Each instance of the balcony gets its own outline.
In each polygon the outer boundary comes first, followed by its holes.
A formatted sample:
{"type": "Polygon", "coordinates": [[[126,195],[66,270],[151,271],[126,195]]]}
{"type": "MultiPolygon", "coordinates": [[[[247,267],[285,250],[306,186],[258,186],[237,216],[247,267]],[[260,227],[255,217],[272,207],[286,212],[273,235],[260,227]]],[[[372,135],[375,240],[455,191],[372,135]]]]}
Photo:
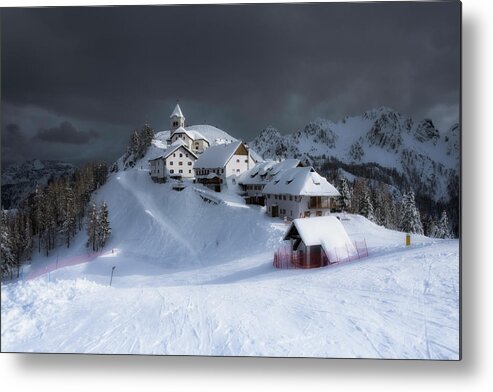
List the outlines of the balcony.
{"type": "Polygon", "coordinates": [[[330,197],[326,196],[311,196],[309,202],[309,209],[330,209],[330,197]]]}

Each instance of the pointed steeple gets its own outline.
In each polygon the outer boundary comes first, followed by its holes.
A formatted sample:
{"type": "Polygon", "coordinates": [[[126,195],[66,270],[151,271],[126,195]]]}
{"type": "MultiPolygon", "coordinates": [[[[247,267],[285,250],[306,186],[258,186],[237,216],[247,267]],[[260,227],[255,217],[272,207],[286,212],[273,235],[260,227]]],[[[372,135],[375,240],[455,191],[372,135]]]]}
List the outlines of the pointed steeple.
{"type": "Polygon", "coordinates": [[[180,127],[184,127],[185,125],[185,118],[178,103],[177,103],[173,111],[170,116],[171,124],[171,129],[174,130],[180,127]]]}

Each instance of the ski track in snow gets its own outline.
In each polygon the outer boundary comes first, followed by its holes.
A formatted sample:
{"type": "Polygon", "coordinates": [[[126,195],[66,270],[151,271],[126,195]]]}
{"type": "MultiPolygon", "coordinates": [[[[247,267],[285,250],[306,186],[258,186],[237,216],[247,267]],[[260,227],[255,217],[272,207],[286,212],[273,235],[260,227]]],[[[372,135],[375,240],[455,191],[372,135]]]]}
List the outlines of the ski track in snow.
{"type": "MultiPolygon", "coordinates": [[[[116,253],[108,251],[91,262],[59,269],[34,279],[2,285],[2,351],[68,352],[138,354],[274,356],[459,359],[459,246],[457,240],[434,240],[416,236],[410,249],[404,246],[404,234],[384,229],[356,215],[343,223],[351,237],[360,239],[364,232],[370,253],[368,258],[314,270],[275,270],[272,266],[272,255],[287,226],[277,220],[268,219],[259,209],[207,205],[193,191],[165,192],[166,185],[152,184],[146,171],[132,170],[113,174],[106,189],[102,188],[95,198],[110,199],[110,217],[115,228],[110,245],[116,253]],[[113,287],[109,287],[109,270],[116,265],[113,287]],[[180,208],[180,196],[188,208],[180,208]],[[191,226],[198,237],[190,238],[191,226]]],[[[60,258],[73,257],[84,252],[84,236],[79,234],[72,249],[60,251],[60,258]]],[[[49,258],[34,258],[32,268],[44,268],[55,260],[54,255],[49,258]]]]}

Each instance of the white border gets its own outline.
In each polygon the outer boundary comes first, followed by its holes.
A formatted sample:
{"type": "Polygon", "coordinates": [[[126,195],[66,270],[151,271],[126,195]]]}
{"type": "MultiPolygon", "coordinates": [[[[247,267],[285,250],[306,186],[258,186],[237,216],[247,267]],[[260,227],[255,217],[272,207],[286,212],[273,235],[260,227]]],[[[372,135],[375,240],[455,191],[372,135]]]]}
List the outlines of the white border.
{"type": "MultiPolygon", "coordinates": [[[[14,389],[20,391],[28,390],[114,391],[186,390],[241,391],[270,390],[299,391],[326,390],[349,391],[463,391],[485,391],[493,385],[492,366],[493,260],[491,199],[493,174],[493,119],[491,93],[493,89],[493,45],[492,1],[464,0],[463,7],[463,250],[463,362],[335,360],[299,360],[234,358],[94,356],[38,355],[0,354],[0,380],[3,390],[14,389]]],[[[16,1],[2,0],[2,6],[162,4],[162,0],[138,2],[132,1],[16,1]]],[[[181,4],[200,3],[181,0],[181,4]]],[[[231,3],[235,1],[217,1],[213,3],[231,3]]]]}

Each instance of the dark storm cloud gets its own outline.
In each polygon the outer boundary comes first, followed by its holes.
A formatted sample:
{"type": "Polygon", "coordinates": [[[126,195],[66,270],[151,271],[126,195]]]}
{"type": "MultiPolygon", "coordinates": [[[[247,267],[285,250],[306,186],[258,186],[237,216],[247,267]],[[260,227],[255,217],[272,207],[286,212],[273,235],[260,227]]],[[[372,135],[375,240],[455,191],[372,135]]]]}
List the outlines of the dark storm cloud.
{"type": "Polygon", "coordinates": [[[72,144],[86,144],[99,137],[98,132],[92,130],[88,131],[80,131],[75,128],[71,123],[67,121],[62,121],[58,127],[54,127],[46,129],[40,129],[34,137],[34,139],[49,142],[54,142],[72,144]]]}
{"type": "MultiPolygon", "coordinates": [[[[349,114],[356,114],[376,106],[386,105],[413,116],[422,117],[435,113],[450,113],[459,104],[460,50],[460,4],[456,2],[337,3],[315,4],[172,6],[81,8],[2,9],[2,101],[18,106],[29,105],[39,107],[63,118],[71,118],[113,125],[113,129],[131,129],[149,120],[157,129],[165,129],[175,100],[179,98],[189,123],[213,123],[248,141],[269,123],[288,133],[298,129],[316,116],[337,120],[349,114]]],[[[113,139],[126,140],[127,133],[113,133],[113,139]]]]}
{"type": "Polygon", "coordinates": [[[27,143],[27,138],[21,130],[18,124],[14,123],[8,123],[5,127],[2,133],[2,146],[11,148],[12,147],[20,146],[27,143]]]}
{"type": "Polygon", "coordinates": [[[13,162],[28,159],[31,153],[28,138],[17,123],[8,123],[3,127],[1,135],[2,154],[1,155],[2,165],[7,165],[13,162]]]}

